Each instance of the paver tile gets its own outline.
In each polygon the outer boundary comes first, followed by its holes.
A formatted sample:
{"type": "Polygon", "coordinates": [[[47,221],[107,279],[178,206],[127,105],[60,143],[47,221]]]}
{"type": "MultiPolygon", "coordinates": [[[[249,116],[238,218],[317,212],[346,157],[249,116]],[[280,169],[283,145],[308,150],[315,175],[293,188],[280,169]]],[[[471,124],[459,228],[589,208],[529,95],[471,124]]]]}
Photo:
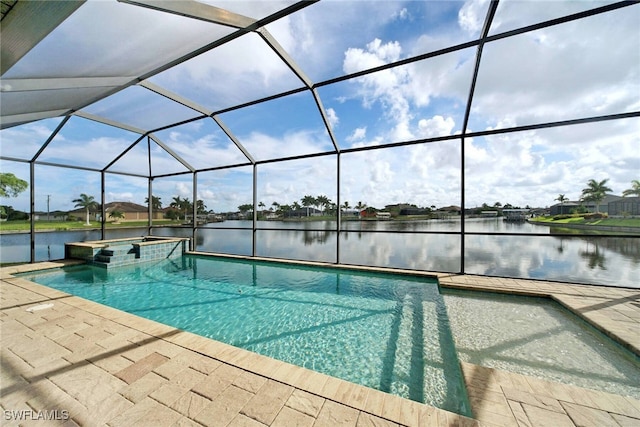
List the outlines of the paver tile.
{"type": "Polygon", "coordinates": [[[117,416],[108,422],[108,425],[112,427],[129,427],[136,422],[144,417],[150,412],[157,409],[160,405],[152,399],[147,397],[140,402],[134,405],[117,416]]]}
{"type": "Polygon", "coordinates": [[[531,427],[531,424],[520,402],[514,401],[508,401],[509,406],[516,421],[519,427],[531,427]]]}
{"type": "Polygon", "coordinates": [[[563,413],[565,412],[562,406],[558,400],[546,396],[542,396],[506,387],[503,388],[505,398],[509,400],[516,401],[539,407],[545,409],[563,413]]]}
{"type": "Polygon", "coordinates": [[[132,365],[134,363],[127,359],[126,359],[118,354],[104,354],[94,357],[89,357],[87,360],[97,366],[109,373],[114,374],[132,365]]]}
{"type": "Polygon", "coordinates": [[[365,405],[365,411],[375,415],[381,416],[383,413],[383,407],[386,393],[377,390],[371,389],[368,395],[367,401],[365,405]]]}
{"type": "Polygon", "coordinates": [[[242,414],[238,414],[228,425],[227,427],[266,427],[266,425],[259,422],[242,414]]]}
{"type": "Polygon", "coordinates": [[[251,399],[242,412],[245,415],[265,424],[270,425],[273,421],[278,413],[289,398],[293,391],[293,387],[286,385],[270,379],[265,383],[251,399]]]}
{"type": "Polygon", "coordinates": [[[50,380],[86,407],[91,407],[105,400],[112,394],[124,387],[126,383],[102,370],[96,366],[86,362],[85,363],[77,364],[70,368],[56,373],[50,377],[50,380]]]}
{"type": "Polygon", "coordinates": [[[191,392],[188,392],[183,395],[177,400],[169,406],[176,411],[183,415],[191,418],[195,418],[211,401],[195,393],[191,392]]]}
{"type": "Polygon", "coordinates": [[[135,404],[117,393],[114,393],[101,402],[91,407],[87,408],[96,425],[104,424],[108,422],[135,405],[135,404]]]}
{"type": "Polygon", "coordinates": [[[401,405],[399,421],[403,424],[411,426],[418,426],[420,419],[421,404],[407,399],[404,399],[401,405]]]}
{"type": "Polygon", "coordinates": [[[253,395],[247,391],[231,385],[216,399],[210,403],[196,416],[195,420],[207,426],[226,426],[236,417],[249,401],[253,395]]]}
{"type": "Polygon", "coordinates": [[[295,389],[287,401],[285,405],[291,408],[315,418],[320,411],[325,401],[325,399],[319,396],[297,389],[295,389]]]}
{"type": "Polygon", "coordinates": [[[214,400],[221,394],[231,385],[231,381],[223,379],[212,374],[211,374],[192,387],[191,390],[196,393],[211,400],[214,400]]]}
{"type": "Polygon", "coordinates": [[[158,404],[134,423],[130,424],[131,427],[142,427],[155,426],[170,425],[178,421],[182,417],[179,413],[163,405],[158,404]]]}
{"type": "Polygon", "coordinates": [[[151,372],[120,390],[119,393],[132,402],[136,403],[145,398],[165,384],[169,381],[153,372],[151,372]]]}
{"type": "Polygon", "coordinates": [[[359,411],[353,408],[328,400],[326,400],[315,422],[314,427],[343,427],[356,426],[357,420],[359,415],[359,411]]]}
{"type": "Polygon", "coordinates": [[[613,419],[622,427],[637,427],[640,423],[640,419],[617,414],[610,414],[613,419]]]}
{"type": "Polygon", "coordinates": [[[213,375],[219,378],[223,381],[227,381],[231,383],[239,376],[245,372],[243,370],[231,365],[223,363],[209,375],[213,375]]]}
{"type": "Polygon", "coordinates": [[[397,420],[400,418],[402,402],[404,400],[398,396],[386,394],[383,404],[382,417],[388,419],[397,420]]]}
{"type": "Polygon", "coordinates": [[[562,404],[565,409],[567,414],[576,425],[585,427],[590,426],[597,427],[615,425],[616,423],[614,419],[605,411],[595,409],[575,404],[564,402],[562,404]]]}
{"type": "Polygon", "coordinates": [[[150,394],[149,397],[165,405],[170,406],[181,397],[188,392],[188,389],[171,383],[166,383],[150,394]]]}
{"type": "Polygon", "coordinates": [[[548,410],[522,403],[521,405],[523,408],[532,427],[547,427],[551,426],[558,427],[573,427],[575,426],[569,417],[565,414],[548,410]]]}
{"type": "Polygon", "coordinates": [[[352,394],[345,399],[344,403],[357,409],[362,410],[365,408],[368,397],[370,390],[368,387],[357,385],[357,387],[353,390],[352,394]]]}
{"type": "Polygon", "coordinates": [[[202,425],[187,417],[182,416],[184,417],[179,418],[171,427],[202,427],[202,425]]]}
{"type": "Polygon", "coordinates": [[[170,359],[157,353],[153,352],[120,371],[115,373],[115,376],[130,384],[141,378],[155,369],[162,365],[170,359]]]}
{"type": "Polygon", "coordinates": [[[399,424],[390,421],[367,413],[361,412],[359,415],[356,425],[358,427],[398,427],[399,424]]]}
{"type": "Polygon", "coordinates": [[[270,427],[312,427],[315,421],[315,418],[311,416],[298,411],[286,406],[285,406],[279,412],[274,420],[270,425],[270,427]]]}
{"type": "Polygon", "coordinates": [[[232,384],[248,391],[252,393],[257,393],[260,388],[267,382],[267,378],[255,374],[250,372],[244,372],[236,378],[232,384]]]}

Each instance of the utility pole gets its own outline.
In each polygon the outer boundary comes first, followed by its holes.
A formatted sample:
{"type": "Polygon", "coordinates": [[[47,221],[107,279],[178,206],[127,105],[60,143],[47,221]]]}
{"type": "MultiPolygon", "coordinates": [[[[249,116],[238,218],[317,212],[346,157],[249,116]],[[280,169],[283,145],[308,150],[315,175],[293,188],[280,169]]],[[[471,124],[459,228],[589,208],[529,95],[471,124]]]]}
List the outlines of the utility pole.
{"type": "Polygon", "coordinates": [[[50,199],[51,195],[47,195],[47,221],[50,221],[50,214],[49,216],[50,208],[50,199]]]}

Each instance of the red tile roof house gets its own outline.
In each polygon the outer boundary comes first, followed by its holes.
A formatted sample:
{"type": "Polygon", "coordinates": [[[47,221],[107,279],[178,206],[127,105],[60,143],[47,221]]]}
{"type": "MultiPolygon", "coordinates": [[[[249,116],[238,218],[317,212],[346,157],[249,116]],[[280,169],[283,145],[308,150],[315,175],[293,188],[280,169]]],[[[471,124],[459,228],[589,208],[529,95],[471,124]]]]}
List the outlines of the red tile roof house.
{"type": "MultiPolygon", "coordinates": [[[[111,202],[105,204],[105,213],[107,221],[115,221],[116,219],[110,217],[110,213],[114,211],[119,211],[123,213],[124,217],[119,219],[120,222],[133,221],[144,221],[148,220],[148,207],[146,206],[130,202],[111,202]]],[[[82,219],[85,219],[85,210],[81,208],[69,212],[69,216],[76,216],[82,219]]],[[[97,208],[90,212],[90,218],[99,221],[101,217],[101,208],[97,208]]],[[[153,213],[153,219],[164,219],[164,209],[161,210],[155,210],[153,213]]]]}

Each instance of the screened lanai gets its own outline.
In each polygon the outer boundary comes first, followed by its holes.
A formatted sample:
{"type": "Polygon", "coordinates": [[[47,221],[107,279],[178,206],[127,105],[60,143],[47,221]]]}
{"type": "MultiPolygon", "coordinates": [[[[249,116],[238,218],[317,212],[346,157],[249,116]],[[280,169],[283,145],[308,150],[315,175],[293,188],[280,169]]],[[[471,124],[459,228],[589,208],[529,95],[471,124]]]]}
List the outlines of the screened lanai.
{"type": "Polygon", "coordinates": [[[2,53],[0,169],[28,182],[28,189],[14,197],[3,197],[0,204],[27,214],[31,228],[17,236],[2,235],[3,262],[34,262],[63,257],[64,241],[106,239],[144,234],[189,237],[193,251],[442,272],[545,279],[554,281],[637,287],[640,244],[636,230],[613,228],[585,234],[569,229],[510,222],[489,216],[505,208],[524,209],[530,215],[545,215],[555,206],[578,202],[589,180],[607,183],[606,197],[589,209],[607,213],[607,203],[630,203],[618,216],[631,217],[639,194],[625,193],[640,176],[640,8],[639,2],[575,1],[176,1],[17,1],[2,1],[2,53]],[[92,215],[100,227],[76,229],[60,236],[37,232],[37,221],[79,209],[74,201],[82,194],[94,197],[99,207],[92,215]],[[109,228],[109,203],[132,203],[147,208],[145,228],[109,228]],[[170,224],[161,221],[171,203],[178,207],[183,221],[170,224]]]}

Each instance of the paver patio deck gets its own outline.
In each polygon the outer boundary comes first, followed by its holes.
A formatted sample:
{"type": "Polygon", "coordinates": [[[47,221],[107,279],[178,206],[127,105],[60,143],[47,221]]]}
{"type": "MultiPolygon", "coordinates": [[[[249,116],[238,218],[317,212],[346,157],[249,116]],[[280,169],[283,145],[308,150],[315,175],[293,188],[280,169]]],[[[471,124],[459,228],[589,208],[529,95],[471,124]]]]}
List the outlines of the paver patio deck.
{"type": "MultiPolygon", "coordinates": [[[[640,426],[640,400],[581,388],[465,363],[462,368],[475,420],[278,361],[108,307],[12,276],[16,272],[61,266],[66,262],[48,262],[0,269],[0,337],[1,341],[0,380],[0,407],[4,410],[2,425],[217,426],[517,426],[640,426]],[[58,420],[34,420],[39,416],[58,420]]],[[[640,355],[640,290],[625,289],[472,276],[439,275],[440,286],[546,296],[552,297],[640,355]]]]}

